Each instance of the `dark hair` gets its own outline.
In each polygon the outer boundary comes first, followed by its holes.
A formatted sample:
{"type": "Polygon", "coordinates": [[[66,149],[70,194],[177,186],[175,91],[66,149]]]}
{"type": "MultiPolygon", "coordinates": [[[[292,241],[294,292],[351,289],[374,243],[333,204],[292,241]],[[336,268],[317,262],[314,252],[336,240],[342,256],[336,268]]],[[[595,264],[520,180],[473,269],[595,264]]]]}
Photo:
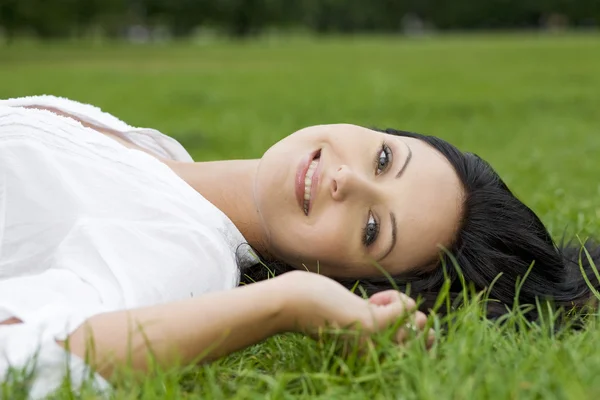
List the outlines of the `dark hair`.
{"type": "MultiPolygon", "coordinates": [[[[396,286],[404,291],[409,284],[411,296],[424,298],[423,309],[432,306],[446,278],[451,281],[450,292],[456,295],[464,289],[455,265],[459,267],[465,281],[479,291],[488,288],[495,281],[489,292],[488,317],[496,317],[504,313],[514,305],[518,281],[529,273],[521,285],[518,298],[519,304],[535,304],[536,300],[551,301],[557,306],[580,309],[590,302],[591,292],[580,269],[580,260],[585,274],[596,288],[600,288],[600,283],[594,274],[593,268],[579,243],[563,242],[557,245],[543,224],[533,211],[516,198],[488,163],[473,153],[462,152],[452,145],[437,137],[408,132],[388,129],[381,131],[392,135],[415,138],[425,142],[445,156],[455,170],[463,186],[464,196],[462,219],[452,246],[440,254],[438,266],[430,272],[411,276],[393,276],[394,284],[385,276],[355,279],[336,279],[350,289],[358,282],[369,295],[396,286]]],[[[261,264],[242,271],[242,280],[246,282],[264,279],[271,273],[279,274],[294,269],[280,262],[267,262],[270,272],[261,264]]],[[[600,268],[600,247],[588,240],[584,245],[594,263],[600,268]]],[[[530,312],[530,318],[536,318],[536,312],[530,312]]]]}

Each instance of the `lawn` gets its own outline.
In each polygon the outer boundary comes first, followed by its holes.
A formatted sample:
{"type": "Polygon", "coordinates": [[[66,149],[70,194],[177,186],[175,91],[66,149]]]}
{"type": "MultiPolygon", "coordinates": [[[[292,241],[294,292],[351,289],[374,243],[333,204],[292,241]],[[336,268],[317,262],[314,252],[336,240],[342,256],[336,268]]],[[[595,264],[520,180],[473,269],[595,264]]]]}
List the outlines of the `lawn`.
{"type": "MultiPolygon", "coordinates": [[[[598,160],[600,153],[600,36],[596,35],[511,35],[460,36],[408,39],[385,37],[332,38],[320,41],[305,38],[264,40],[240,43],[214,42],[149,45],[58,43],[47,44],[23,43],[0,47],[0,98],[49,93],[92,103],[134,125],[156,128],[179,139],[197,160],[259,157],[273,142],[306,125],[345,122],[368,126],[391,127],[437,135],[490,161],[516,194],[539,214],[555,236],[600,233],[600,186],[598,160]]],[[[418,341],[400,349],[382,340],[366,358],[340,357],[333,341],[318,342],[296,335],[283,335],[207,366],[164,372],[138,380],[119,377],[114,398],[322,398],[479,399],[531,398],[600,399],[600,329],[594,319],[583,331],[555,332],[547,326],[516,330],[480,320],[474,308],[462,311],[429,353],[418,341]]],[[[20,391],[6,389],[0,395],[18,399],[20,391]]],[[[70,398],[66,389],[57,398],[70,398]]]]}

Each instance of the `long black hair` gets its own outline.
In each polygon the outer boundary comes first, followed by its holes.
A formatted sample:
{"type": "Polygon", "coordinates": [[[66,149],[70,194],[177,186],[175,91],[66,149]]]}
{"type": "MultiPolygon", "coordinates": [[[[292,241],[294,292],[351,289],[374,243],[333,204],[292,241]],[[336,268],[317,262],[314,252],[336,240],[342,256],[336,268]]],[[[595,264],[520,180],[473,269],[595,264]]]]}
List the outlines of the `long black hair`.
{"type": "MultiPolygon", "coordinates": [[[[335,279],[349,288],[356,287],[357,280],[368,295],[395,287],[404,290],[409,286],[411,296],[424,298],[423,308],[431,307],[446,279],[450,281],[450,293],[457,294],[464,290],[459,270],[465,281],[479,291],[489,288],[489,298],[488,317],[497,317],[513,307],[515,300],[522,304],[535,304],[536,300],[551,301],[557,306],[573,309],[580,309],[589,303],[592,292],[584,277],[596,288],[600,288],[600,283],[594,273],[591,262],[600,268],[600,248],[594,241],[587,241],[583,244],[573,241],[556,244],[548,231],[535,213],[515,196],[489,164],[475,154],[461,151],[449,143],[437,137],[390,129],[380,131],[388,134],[414,138],[425,142],[445,156],[456,172],[464,188],[464,199],[462,217],[458,231],[450,248],[440,251],[438,266],[429,272],[415,275],[393,276],[393,282],[383,275],[357,279],[335,279]],[[517,300],[516,286],[520,286],[517,300]]],[[[242,282],[250,282],[265,279],[271,274],[279,274],[295,269],[288,265],[274,260],[253,266],[242,271],[242,282]]],[[[530,317],[535,318],[537,314],[532,312],[530,317]]]]}

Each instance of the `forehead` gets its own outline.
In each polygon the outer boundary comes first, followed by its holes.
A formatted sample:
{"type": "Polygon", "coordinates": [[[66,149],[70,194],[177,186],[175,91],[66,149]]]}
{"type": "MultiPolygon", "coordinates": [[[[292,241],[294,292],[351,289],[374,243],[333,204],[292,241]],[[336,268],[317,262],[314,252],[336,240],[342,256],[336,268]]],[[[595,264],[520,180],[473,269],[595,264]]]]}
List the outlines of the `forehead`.
{"type": "Polygon", "coordinates": [[[406,154],[409,150],[413,154],[401,177],[389,181],[387,201],[389,208],[396,215],[397,229],[397,246],[382,264],[392,273],[406,272],[412,268],[435,262],[441,248],[450,246],[458,229],[462,215],[463,190],[462,185],[454,169],[448,160],[439,152],[425,142],[419,139],[386,135],[388,141],[393,141],[400,150],[398,163],[403,163],[406,159],[406,154]]]}

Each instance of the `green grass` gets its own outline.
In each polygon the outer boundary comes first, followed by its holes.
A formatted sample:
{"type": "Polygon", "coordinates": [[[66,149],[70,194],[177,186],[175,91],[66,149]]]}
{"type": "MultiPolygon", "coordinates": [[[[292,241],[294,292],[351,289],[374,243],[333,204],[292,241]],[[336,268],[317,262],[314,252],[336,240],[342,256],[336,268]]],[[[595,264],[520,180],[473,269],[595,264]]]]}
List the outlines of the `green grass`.
{"type": "MultiPolygon", "coordinates": [[[[225,42],[147,46],[19,43],[0,49],[0,98],[48,93],[93,103],[134,125],[154,127],[179,139],[198,160],[259,157],[272,143],[295,130],[311,124],[346,122],[369,126],[392,127],[439,135],[466,150],[474,151],[492,163],[517,195],[538,213],[557,238],[565,231],[585,235],[600,233],[600,189],[598,160],[600,153],[600,35],[541,36],[515,35],[413,39],[387,38],[330,39],[318,42],[307,39],[298,39],[236,43],[225,42]]],[[[547,327],[516,330],[480,320],[474,307],[461,312],[432,350],[426,353],[419,341],[400,349],[382,339],[366,358],[340,357],[332,341],[316,342],[294,334],[278,337],[210,365],[162,373],[139,380],[122,377],[116,386],[115,398],[289,398],[293,397],[338,398],[464,399],[485,398],[593,399],[600,397],[600,332],[594,319],[584,331],[555,333],[547,327]]],[[[67,389],[56,397],[69,398],[67,389]]]]}

